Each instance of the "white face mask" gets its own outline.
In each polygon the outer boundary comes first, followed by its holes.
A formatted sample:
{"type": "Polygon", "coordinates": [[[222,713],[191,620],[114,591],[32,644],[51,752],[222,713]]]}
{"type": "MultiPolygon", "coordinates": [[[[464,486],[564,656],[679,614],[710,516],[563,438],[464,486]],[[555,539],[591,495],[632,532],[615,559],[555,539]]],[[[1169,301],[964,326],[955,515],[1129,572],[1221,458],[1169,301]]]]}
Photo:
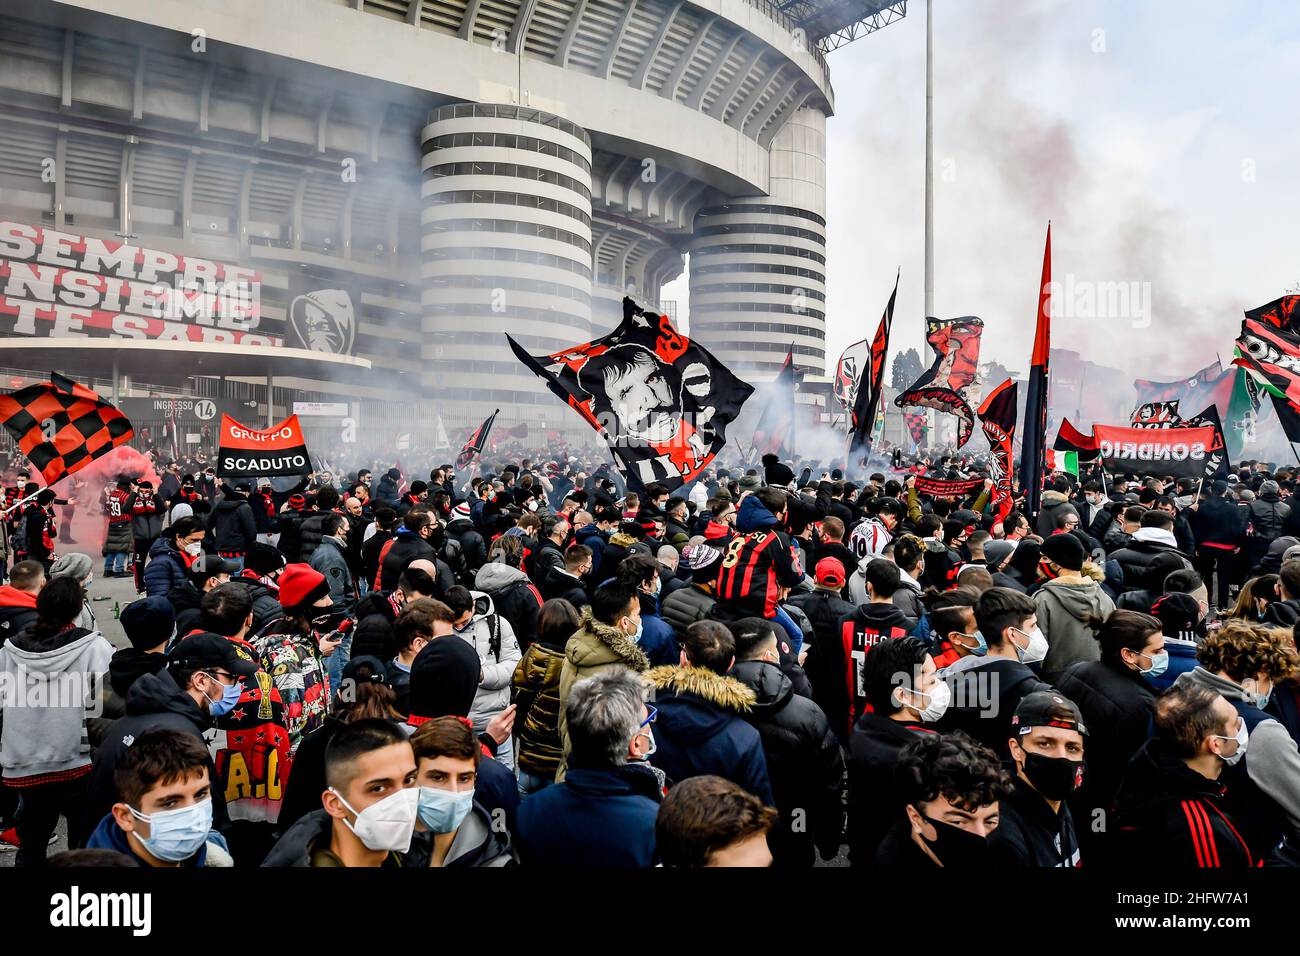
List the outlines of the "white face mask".
{"type": "Polygon", "coordinates": [[[418,814],[419,788],[412,787],[397,791],[357,813],[335,788],[330,788],[346,809],[357,815],[355,823],[344,822],[363,844],[372,851],[391,851],[404,853],[408,851],[418,814]]]}
{"type": "Polygon", "coordinates": [[[1032,632],[1026,632],[1017,628],[1012,629],[1025,636],[1030,640],[1026,648],[1022,648],[1013,640],[1019,660],[1023,663],[1028,664],[1041,662],[1046,658],[1049,648],[1048,642],[1039,627],[1035,627],[1032,632]]]}
{"type": "Polygon", "coordinates": [[[1236,750],[1231,756],[1217,755],[1230,767],[1236,765],[1246,754],[1248,746],[1249,733],[1243,719],[1234,738],[1221,735],[1212,735],[1219,739],[1230,740],[1235,739],[1239,745],[1236,750]]]}
{"type": "Polygon", "coordinates": [[[202,546],[200,542],[195,542],[184,545],[184,552],[193,557],[199,555],[202,549],[202,546]]]}
{"type": "Polygon", "coordinates": [[[929,703],[917,712],[922,721],[928,723],[936,722],[946,713],[951,701],[951,687],[946,681],[938,680],[929,693],[916,690],[911,691],[913,698],[928,698],[929,703]]]}

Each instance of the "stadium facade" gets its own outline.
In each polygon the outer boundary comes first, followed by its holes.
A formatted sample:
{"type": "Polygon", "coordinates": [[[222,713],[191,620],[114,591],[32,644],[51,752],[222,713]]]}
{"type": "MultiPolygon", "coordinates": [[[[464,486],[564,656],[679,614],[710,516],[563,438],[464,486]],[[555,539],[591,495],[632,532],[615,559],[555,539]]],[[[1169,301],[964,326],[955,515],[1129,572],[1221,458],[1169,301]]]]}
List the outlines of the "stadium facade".
{"type": "Polygon", "coordinates": [[[120,396],[186,396],[269,421],[314,401],[332,428],[345,411],[372,441],[429,440],[437,416],[453,441],[497,407],[501,427],[519,424],[586,442],[591,434],[508,352],[506,330],[536,354],[601,335],[617,323],[624,293],[673,313],[660,291],[690,264],[690,333],[751,381],[772,377],[792,346],[797,367],[815,376],[825,374],[826,125],[835,103],[824,51],[902,17],[906,3],[699,0],[10,0],[0,12],[0,361],[12,384],[55,367],[120,396]]]}

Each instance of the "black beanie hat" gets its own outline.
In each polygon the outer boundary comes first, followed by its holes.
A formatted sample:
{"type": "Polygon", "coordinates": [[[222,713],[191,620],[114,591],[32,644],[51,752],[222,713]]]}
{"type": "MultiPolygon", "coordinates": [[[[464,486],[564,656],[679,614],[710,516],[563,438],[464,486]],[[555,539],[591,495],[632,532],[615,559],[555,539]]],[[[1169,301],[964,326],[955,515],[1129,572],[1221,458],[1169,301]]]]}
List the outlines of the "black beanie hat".
{"type": "Polygon", "coordinates": [[[481,662],[476,651],[468,642],[455,635],[447,635],[430,641],[419,653],[412,664],[409,687],[410,716],[426,719],[449,715],[463,717],[468,716],[478,687],[481,662]]]}
{"type": "Polygon", "coordinates": [[[1041,554],[1064,569],[1076,572],[1081,571],[1086,557],[1084,547],[1074,535],[1066,533],[1050,536],[1041,546],[1041,554]]]}

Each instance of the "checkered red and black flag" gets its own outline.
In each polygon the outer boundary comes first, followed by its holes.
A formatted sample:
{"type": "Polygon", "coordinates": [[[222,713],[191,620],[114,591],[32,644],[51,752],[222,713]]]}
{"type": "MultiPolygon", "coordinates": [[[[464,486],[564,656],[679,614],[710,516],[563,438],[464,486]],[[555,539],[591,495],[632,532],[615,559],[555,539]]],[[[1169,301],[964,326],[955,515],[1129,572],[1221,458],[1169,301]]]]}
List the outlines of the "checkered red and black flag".
{"type": "Polygon", "coordinates": [[[114,448],[127,442],[134,433],[130,421],[116,408],[93,391],[57,373],[51,373],[51,381],[25,387],[14,392],[0,395],[0,423],[14,438],[20,449],[49,485],[85,467],[114,448]]]}

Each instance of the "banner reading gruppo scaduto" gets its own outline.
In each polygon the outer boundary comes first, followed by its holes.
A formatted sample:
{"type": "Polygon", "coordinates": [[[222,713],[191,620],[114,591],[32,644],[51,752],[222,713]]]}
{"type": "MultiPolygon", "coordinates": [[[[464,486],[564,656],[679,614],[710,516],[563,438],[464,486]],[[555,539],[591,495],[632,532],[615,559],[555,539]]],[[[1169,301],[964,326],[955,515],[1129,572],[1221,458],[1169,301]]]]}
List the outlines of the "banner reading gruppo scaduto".
{"type": "Polygon", "coordinates": [[[311,467],[302,430],[296,414],[265,430],[253,429],[243,425],[227,415],[223,414],[216,472],[219,477],[245,478],[310,474],[311,467]]]}
{"type": "Polygon", "coordinates": [[[1215,430],[1213,426],[1158,429],[1095,425],[1094,435],[1100,456],[1108,473],[1199,478],[1204,474],[1207,458],[1214,448],[1215,430]]]}

